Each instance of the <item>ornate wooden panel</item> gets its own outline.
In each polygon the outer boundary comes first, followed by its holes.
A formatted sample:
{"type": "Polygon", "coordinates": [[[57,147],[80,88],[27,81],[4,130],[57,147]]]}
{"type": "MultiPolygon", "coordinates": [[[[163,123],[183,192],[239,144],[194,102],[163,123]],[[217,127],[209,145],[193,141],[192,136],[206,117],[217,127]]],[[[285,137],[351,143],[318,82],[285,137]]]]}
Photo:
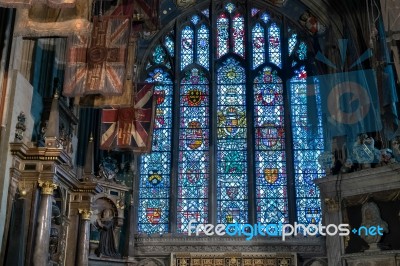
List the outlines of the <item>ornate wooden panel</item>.
{"type": "Polygon", "coordinates": [[[259,253],[176,253],[172,254],[171,265],[176,266],[297,266],[297,259],[295,254],[259,253]]]}

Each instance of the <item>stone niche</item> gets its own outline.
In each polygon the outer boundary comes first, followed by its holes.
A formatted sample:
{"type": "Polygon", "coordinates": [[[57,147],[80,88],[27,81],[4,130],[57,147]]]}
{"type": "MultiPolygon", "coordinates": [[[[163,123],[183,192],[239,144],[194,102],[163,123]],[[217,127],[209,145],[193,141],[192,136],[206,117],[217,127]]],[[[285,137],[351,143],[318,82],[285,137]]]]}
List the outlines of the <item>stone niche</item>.
{"type": "Polygon", "coordinates": [[[324,212],[324,224],[338,224],[342,223],[349,224],[351,232],[349,236],[331,236],[326,238],[328,265],[370,266],[381,265],[400,265],[400,163],[394,163],[379,167],[366,169],[356,172],[327,176],[315,181],[320,188],[324,212]],[[381,234],[367,233],[365,228],[378,227],[382,227],[381,234]]]}

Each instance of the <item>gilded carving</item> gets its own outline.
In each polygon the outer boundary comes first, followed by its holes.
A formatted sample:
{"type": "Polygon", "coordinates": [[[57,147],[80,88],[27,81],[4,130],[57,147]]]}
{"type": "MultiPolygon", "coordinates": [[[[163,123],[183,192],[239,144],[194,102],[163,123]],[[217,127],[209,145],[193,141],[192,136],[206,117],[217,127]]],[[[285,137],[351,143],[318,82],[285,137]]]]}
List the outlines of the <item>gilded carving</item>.
{"type": "Polygon", "coordinates": [[[91,218],[91,216],[93,212],[87,209],[78,209],[79,213],[81,214],[81,218],[84,220],[90,220],[91,218]]]}
{"type": "Polygon", "coordinates": [[[55,183],[54,183],[50,181],[43,181],[39,180],[38,183],[40,188],[41,186],[42,190],[41,194],[46,195],[52,195],[55,188],[56,190],[57,186],[55,183]]]}

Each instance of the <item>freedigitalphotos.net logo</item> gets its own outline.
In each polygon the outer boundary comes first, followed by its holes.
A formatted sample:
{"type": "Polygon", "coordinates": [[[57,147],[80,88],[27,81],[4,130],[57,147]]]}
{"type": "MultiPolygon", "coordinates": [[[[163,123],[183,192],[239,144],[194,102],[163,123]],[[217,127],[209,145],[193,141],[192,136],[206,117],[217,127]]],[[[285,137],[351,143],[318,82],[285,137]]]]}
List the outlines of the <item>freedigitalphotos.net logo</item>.
{"type": "Polygon", "coordinates": [[[284,224],[280,223],[276,224],[263,224],[259,223],[255,224],[244,224],[232,223],[227,225],[223,224],[218,224],[215,226],[212,224],[200,224],[195,220],[190,220],[188,227],[188,235],[190,236],[193,234],[197,236],[201,234],[208,236],[223,236],[227,235],[233,237],[238,236],[242,236],[246,237],[246,240],[250,240],[257,236],[268,237],[281,237],[282,241],[286,241],[287,237],[300,235],[307,236],[332,236],[336,235],[343,236],[348,236],[352,232],[357,235],[383,235],[384,229],[378,225],[379,226],[372,226],[368,227],[364,226],[350,230],[350,224],[338,224],[340,225],[330,224],[325,226],[320,223],[318,224],[310,224],[306,225],[297,223],[292,224],[284,224]]]}

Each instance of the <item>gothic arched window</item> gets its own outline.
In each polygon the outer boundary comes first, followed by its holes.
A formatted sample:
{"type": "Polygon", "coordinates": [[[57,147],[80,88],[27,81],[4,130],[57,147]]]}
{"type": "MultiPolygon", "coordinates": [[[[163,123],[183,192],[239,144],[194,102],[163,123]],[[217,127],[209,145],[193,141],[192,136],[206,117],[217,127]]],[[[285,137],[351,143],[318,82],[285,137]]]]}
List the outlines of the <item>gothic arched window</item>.
{"type": "Polygon", "coordinates": [[[312,73],[310,58],[312,51],[308,41],[291,21],[280,14],[276,14],[266,7],[243,4],[233,1],[223,1],[176,20],[174,26],[164,32],[145,57],[145,81],[155,83],[155,92],[158,96],[152,153],[140,157],[138,223],[138,232],[150,234],[168,232],[187,233],[189,220],[195,220],[199,223],[291,223],[295,221],[306,224],[319,222],[321,215],[319,193],[312,180],[324,175],[316,159],[323,150],[323,139],[318,89],[308,87],[306,81],[312,73]]]}

